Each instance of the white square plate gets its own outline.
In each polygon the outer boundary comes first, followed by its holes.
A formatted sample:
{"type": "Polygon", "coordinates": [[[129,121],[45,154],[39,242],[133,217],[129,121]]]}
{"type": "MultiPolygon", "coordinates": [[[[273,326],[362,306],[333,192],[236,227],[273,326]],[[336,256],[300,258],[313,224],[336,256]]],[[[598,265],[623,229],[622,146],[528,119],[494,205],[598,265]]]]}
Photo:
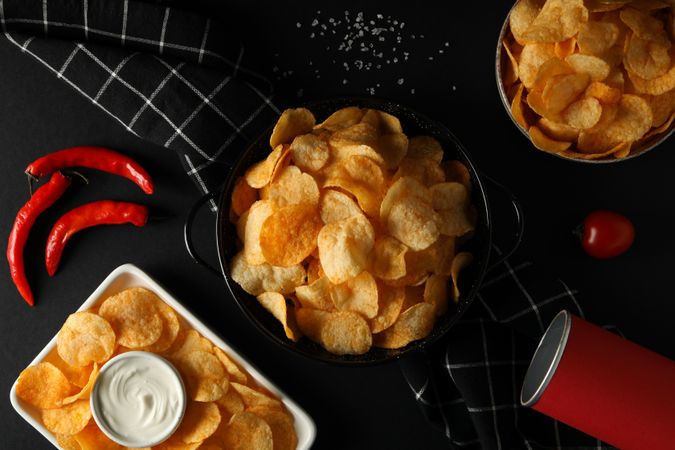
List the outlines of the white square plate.
{"type": "MultiPolygon", "coordinates": [[[[125,264],[114,270],[98,287],[80,307],[78,311],[89,309],[102,299],[115,294],[127,288],[136,287],[144,287],[156,293],[163,301],[174,309],[191,326],[214,344],[224,350],[260,384],[280,398],[294,418],[298,441],[297,450],[308,450],[314,441],[316,434],[315,424],[308,414],[241,355],[186,309],[181,303],[143,271],[131,264],[125,264]]],[[[16,394],[16,380],[10,392],[10,399],[13,406],[18,413],[57,448],[59,448],[55,438],[41,423],[39,413],[37,409],[21,400],[16,394]]],[[[57,344],[55,335],[30,364],[38,364],[57,344]]]]}

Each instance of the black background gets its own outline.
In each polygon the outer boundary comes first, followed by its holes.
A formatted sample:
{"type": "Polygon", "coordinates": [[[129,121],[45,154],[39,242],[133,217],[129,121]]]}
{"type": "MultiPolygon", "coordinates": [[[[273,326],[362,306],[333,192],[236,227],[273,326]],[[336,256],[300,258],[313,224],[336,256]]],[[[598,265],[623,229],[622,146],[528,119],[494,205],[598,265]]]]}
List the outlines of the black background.
{"type": "MultiPolygon", "coordinates": [[[[511,123],[498,98],[494,78],[494,56],[498,30],[510,5],[479,2],[419,2],[368,4],[350,1],[318,6],[315,2],[246,2],[239,0],[225,4],[207,1],[193,2],[188,7],[213,14],[231,24],[233,36],[246,44],[244,63],[272,77],[287,105],[340,95],[368,95],[367,88],[376,87],[374,94],[395,99],[447,124],[466,146],[480,169],[512,188],[526,210],[527,230],[521,253],[544,265],[583,292],[581,303],[591,321],[618,325],[629,339],[675,359],[673,316],[675,305],[671,291],[675,251],[673,199],[675,155],[674,140],[635,160],[609,165],[585,165],[558,159],[535,150],[511,123]],[[345,72],[343,62],[350,64],[361,55],[334,51],[343,38],[338,34],[309,39],[313,19],[343,18],[346,10],[353,16],[362,10],[366,20],[382,15],[405,23],[402,44],[411,57],[378,69],[345,72]],[[610,261],[595,261],[584,254],[570,233],[587,212],[601,207],[627,214],[635,223],[638,237],[629,253],[610,261]]],[[[27,269],[37,300],[36,308],[28,308],[13,287],[6,264],[0,264],[0,390],[6,398],[0,402],[0,449],[50,449],[50,445],[12,410],[7,395],[17,375],[58,330],[68,314],[76,309],[112,269],[130,261],[148,272],[247,357],[310,413],[319,428],[315,449],[446,448],[443,436],[426,425],[396,364],[366,368],[338,368],[296,357],[276,347],[249,324],[226,293],[223,282],[191,262],[182,245],[182,226],[186,212],[199,195],[171,151],[142,142],[15,47],[0,38],[0,236],[7,237],[15,214],[28,197],[24,169],[28,162],[48,152],[75,145],[105,145],[134,155],[155,177],[157,194],[148,198],[127,180],[92,172],[90,186],[78,186],[39,220],[27,247],[27,269]],[[92,229],[74,239],[66,251],[60,272],[50,280],[43,267],[44,240],[52,223],[65,211],[81,203],[104,198],[138,200],[173,212],[170,220],[141,229],[126,226],[92,229]]],[[[195,237],[205,255],[214,257],[214,218],[205,213],[197,223],[195,237]]],[[[495,197],[497,238],[506,245],[512,224],[495,197]]]]}

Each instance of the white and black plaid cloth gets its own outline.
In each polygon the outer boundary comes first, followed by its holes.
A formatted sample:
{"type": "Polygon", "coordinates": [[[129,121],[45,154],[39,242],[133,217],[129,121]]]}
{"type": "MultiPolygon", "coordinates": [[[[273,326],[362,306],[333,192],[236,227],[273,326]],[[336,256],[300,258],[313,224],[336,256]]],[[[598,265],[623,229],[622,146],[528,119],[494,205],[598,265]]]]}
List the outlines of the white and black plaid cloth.
{"type": "Polygon", "coordinates": [[[127,0],[0,0],[0,24],[4,37],[23,52],[34,57],[52,72],[119,122],[130,132],[154,143],[177,151],[187,172],[205,194],[222,181],[223,168],[246,144],[274,121],[279,112],[270,99],[272,92],[270,82],[242,66],[243,46],[226,33],[226,28],[208,18],[161,5],[127,0]]]}
{"type": "MultiPolygon", "coordinates": [[[[242,67],[243,47],[226,33],[226,28],[204,17],[157,4],[128,0],[0,0],[0,26],[4,37],[21,51],[31,56],[137,136],[176,151],[189,175],[205,194],[220,184],[233,157],[255,136],[274,121],[280,110],[271,102],[272,86],[262,77],[242,67]]],[[[530,410],[518,407],[518,397],[522,378],[537,341],[553,316],[564,307],[584,317],[574,292],[558,279],[542,274],[531,264],[505,263],[491,273],[471,311],[428,353],[406,361],[401,367],[425,415],[446,434],[452,447],[498,449],[540,448],[608,448],[601,443],[530,410]]]]}
{"type": "Polygon", "coordinates": [[[501,264],[490,272],[471,308],[440,342],[436,343],[424,354],[418,354],[401,362],[402,371],[420,407],[429,420],[447,436],[454,449],[607,449],[612,447],[528,408],[521,407],[519,401],[523,378],[539,339],[554,316],[563,308],[584,318],[580,303],[580,294],[562,281],[529,262],[516,262],[514,258],[501,264]]]}

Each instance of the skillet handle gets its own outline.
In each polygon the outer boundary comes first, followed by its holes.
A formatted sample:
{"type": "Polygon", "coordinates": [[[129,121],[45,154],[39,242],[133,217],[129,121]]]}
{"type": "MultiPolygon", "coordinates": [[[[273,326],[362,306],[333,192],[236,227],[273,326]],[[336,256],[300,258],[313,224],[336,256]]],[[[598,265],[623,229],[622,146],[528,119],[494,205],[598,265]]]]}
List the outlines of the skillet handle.
{"type": "Polygon", "coordinates": [[[525,226],[525,215],[522,207],[516,196],[506,187],[491,177],[481,173],[481,178],[486,180],[504,194],[510,201],[515,216],[516,226],[516,230],[509,248],[505,252],[501,252],[496,260],[487,269],[488,272],[501,264],[516,252],[522,242],[525,226]]]}
{"type": "Polygon", "coordinates": [[[214,267],[200,256],[195,249],[192,238],[192,226],[197,213],[202,208],[204,204],[213,199],[219,190],[215,190],[206,194],[196,201],[190,209],[187,215],[184,226],[184,242],[188,253],[194,262],[208,269],[219,277],[221,276],[221,273],[214,267]]]}

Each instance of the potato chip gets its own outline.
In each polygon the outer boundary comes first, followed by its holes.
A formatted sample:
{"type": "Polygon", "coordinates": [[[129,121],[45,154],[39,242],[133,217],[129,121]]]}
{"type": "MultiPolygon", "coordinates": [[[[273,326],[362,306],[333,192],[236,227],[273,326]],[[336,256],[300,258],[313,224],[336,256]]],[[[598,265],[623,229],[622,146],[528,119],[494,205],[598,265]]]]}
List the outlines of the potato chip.
{"type": "Polygon", "coordinates": [[[672,113],[675,108],[675,90],[672,90],[657,96],[643,96],[648,103],[652,112],[652,127],[659,127],[666,122],[667,122],[672,113]]]}
{"type": "Polygon", "coordinates": [[[362,212],[358,205],[347,195],[341,192],[330,189],[326,189],[322,193],[320,202],[319,211],[322,221],[327,224],[350,218],[353,216],[362,214],[362,212]]]}
{"type": "Polygon", "coordinates": [[[551,114],[544,103],[542,96],[542,91],[533,90],[528,93],[526,101],[531,110],[540,116],[548,118],[553,121],[558,121],[558,115],[551,114]]]}
{"type": "Polygon", "coordinates": [[[554,76],[547,82],[542,94],[542,99],[546,110],[553,114],[560,113],[576,99],[586,88],[589,82],[589,75],[581,72],[576,74],[554,76]]]}
{"type": "Polygon", "coordinates": [[[403,176],[399,178],[390,186],[385,195],[380,206],[380,223],[386,223],[392,206],[403,198],[408,197],[412,197],[417,201],[429,204],[431,203],[431,195],[429,190],[420,182],[415,178],[408,176],[403,176]]]}
{"type": "Polygon", "coordinates": [[[453,237],[461,236],[473,230],[474,224],[468,210],[469,202],[468,192],[461,183],[440,183],[433,186],[430,189],[432,196],[432,205],[438,215],[438,220],[437,225],[441,234],[453,237]]]}
{"type": "Polygon", "coordinates": [[[439,226],[442,220],[438,213],[429,204],[417,201],[414,197],[405,197],[392,206],[387,219],[386,226],[390,235],[396,238],[413,250],[422,250],[430,246],[438,237],[440,233],[439,226]]]}
{"type": "Polygon", "coordinates": [[[606,104],[611,103],[617,103],[620,99],[622,94],[620,89],[614,88],[602,82],[595,81],[591,82],[584,93],[585,96],[589,97],[593,97],[597,99],[602,103],[606,104]]]}
{"type": "Polygon", "coordinates": [[[290,147],[291,156],[295,165],[305,172],[315,173],[322,169],[327,162],[330,156],[330,151],[327,143],[322,139],[312,134],[306,134],[295,137],[290,147]]]}
{"type": "Polygon", "coordinates": [[[423,302],[414,305],[401,313],[397,320],[392,326],[373,336],[373,345],[377,347],[393,349],[403,347],[416,340],[422,339],[429,335],[433,328],[435,316],[435,309],[433,305],[423,302]]]}
{"type": "Polygon", "coordinates": [[[305,203],[281,207],[267,218],[263,224],[260,233],[260,246],[266,261],[274,266],[289,267],[298,264],[311,254],[317,244],[317,237],[323,225],[315,205],[305,203]]]}
{"type": "Polygon", "coordinates": [[[320,260],[325,273],[332,283],[339,284],[357,275],[365,268],[368,261],[368,256],[374,245],[374,230],[368,219],[360,214],[350,218],[325,225],[318,234],[318,244],[320,260]]]}
{"type": "Polygon", "coordinates": [[[269,291],[278,292],[284,294],[292,294],[296,287],[302,285],[305,279],[305,271],[301,264],[288,267],[282,267],[272,266],[266,263],[258,265],[250,265],[243,256],[243,252],[240,252],[231,259],[230,274],[231,278],[243,288],[247,292],[252,295],[258,295],[264,292],[269,291]]]}
{"type": "Polygon", "coordinates": [[[611,1],[609,2],[601,0],[585,0],[585,4],[588,9],[590,13],[596,13],[614,11],[620,9],[627,3],[632,0],[627,0],[611,1]]]}
{"type": "Polygon", "coordinates": [[[544,117],[542,117],[536,124],[537,128],[550,138],[557,141],[567,141],[569,142],[576,141],[579,135],[579,130],[576,129],[564,123],[555,122],[544,117]]]}
{"type": "Polygon", "coordinates": [[[629,70],[627,71],[629,78],[633,85],[637,93],[656,95],[661,95],[675,88],[675,64],[665,74],[650,80],[641,77],[637,74],[629,70]]]}
{"type": "Polygon", "coordinates": [[[245,232],[246,224],[248,220],[249,213],[249,209],[240,216],[236,222],[236,230],[237,236],[242,243],[245,241],[245,232]]]}
{"type": "MultiPolygon", "coordinates": [[[[312,255],[307,266],[307,284],[311,284],[313,283],[325,275],[319,259],[313,255],[312,255]]],[[[314,251],[318,254],[318,251],[314,251]]]]}
{"type": "Polygon", "coordinates": [[[398,118],[390,114],[380,110],[372,109],[366,109],[361,121],[362,122],[367,123],[377,129],[379,133],[384,135],[389,134],[399,134],[404,132],[398,118]]]}
{"type": "Polygon", "coordinates": [[[582,0],[547,0],[539,13],[528,28],[523,34],[523,38],[528,41],[545,42],[553,43],[563,41],[576,35],[582,24],[586,22],[589,17],[589,13],[582,0]]]}
{"type": "Polygon", "coordinates": [[[455,160],[449,160],[447,161],[443,161],[440,165],[444,172],[445,176],[445,181],[450,182],[457,182],[462,184],[466,187],[467,191],[471,191],[471,176],[469,171],[466,166],[459,161],[455,160]]]}
{"type": "Polygon", "coordinates": [[[162,333],[156,342],[147,347],[143,348],[143,350],[155,353],[161,353],[167,351],[172,346],[176,339],[180,330],[180,323],[174,310],[169,306],[158,298],[156,298],[155,305],[163,324],[162,329],[162,333]]]}
{"type": "Polygon", "coordinates": [[[554,49],[557,58],[564,59],[568,56],[574,53],[576,49],[577,37],[570,37],[564,41],[556,42],[554,49]]]}
{"type": "Polygon", "coordinates": [[[565,60],[574,70],[577,74],[587,74],[592,81],[600,81],[606,79],[610,72],[610,68],[609,64],[599,57],[577,53],[567,56],[565,60]]]}
{"type": "Polygon", "coordinates": [[[389,286],[383,283],[378,283],[377,287],[378,291],[378,312],[376,316],[369,320],[370,329],[373,334],[378,333],[390,327],[395,322],[399,315],[405,298],[405,288],[389,286]]]}
{"type": "Polygon", "coordinates": [[[352,156],[338,163],[335,173],[328,178],[324,183],[324,187],[328,187],[332,186],[341,188],[351,193],[356,197],[360,207],[369,217],[377,217],[382,199],[386,188],[383,171],[377,164],[367,157],[361,156],[352,156]]]}
{"type": "Polygon", "coordinates": [[[394,182],[401,177],[412,177],[427,187],[445,181],[445,175],[439,164],[434,160],[427,158],[422,158],[414,159],[405,157],[401,162],[398,169],[393,178],[394,182]]]}
{"type": "Polygon", "coordinates": [[[296,321],[302,333],[314,342],[320,342],[320,331],[331,313],[332,312],[305,307],[296,309],[296,321]]]}
{"type": "Polygon", "coordinates": [[[282,409],[282,403],[278,400],[267,395],[251,387],[237,383],[232,383],[232,386],[241,397],[243,402],[247,409],[251,407],[255,407],[259,406],[278,409],[282,409]]]}
{"type": "Polygon", "coordinates": [[[436,316],[440,316],[447,312],[448,304],[448,284],[449,276],[431,275],[426,281],[423,296],[424,302],[431,304],[434,308],[436,316]]]}
{"type": "Polygon", "coordinates": [[[527,41],[524,36],[527,31],[539,13],[544,3],[544,0],[519,0],[512,8],[509,18],[510,29],[516,41],[522,45],[526,45],[527,41]]]}
{"type": "Polygon", "coordinates": [[[266,159],[257,163],[249,168],[245,173],[244,177],[247,183],[250,187],[258,189],[262,188],[268,184],[272,178],[273,172],[284,151],[283,145],[277,145],[274,149],[267,157],[266,159]]]}
{"type": "Polygon", "coordinates": [[[70,365],[76,367],[83,367],[95,362],[101,363],[110,358],[115,348],[116,336],[110,323],[103,318],[95,314],[87,312],[77,312],[70,315],[57,335],[57,350],[61,358],[70,365]]]}
{"type": "Polygon", "coordinates": [[[88,399],[98,376],[99,372],[99,367],[97,363],[94,363],[91,371],[89,377],[87,384],[78,392],[68,397],[64,398],[62,404],[67,405],[72,403],[78,400],[88,399]]]}
{"type": "Polygon", "coordinates": [[[380,136],[374,144],[374,148],[378,154],[382,157],[384,164],[387,169],[395,169],[400,163],[402,159],[406,156],[408,151],[409,141],[406,135],[402,133],[391,133],[380,136]]]}
{"type": "Polygon", "coordinates": [[[602,159],[617,154],[621,157],[627,156],[630,151],[631,143],[621,143],[606,151],[598,153],[581,153],[570,151],[561,152],[560,155],[566,157],[575,159],[592,160],[602,159]]]}
{"type": "Polygon", "coordinates": [[[64,450],[79,450],[81,449],[80,445],[77,441],[74,436],[62,435],[55,435],[56,439],[59,446],[64,450]]]}
{"type": "Polygon", "coordinates": [[[223,436],[225,450],[246,450],[250,449],[261,450],[273,450],[273,435],[270,426],[261,418],[254,414],[247,412],[242,412],[234,415],[227,426],[226,431],[223,436]]]}
{"type": "Polygon", "coordinates": [[[469,265],[473,262],[473,254],[466,252],[459,252],[452,261],[451,275],[453,287],[452,292],[452,297],[455,302],[458,302],[460,297],[460,292],[458,284],[459,277],[459,273],[469,265]]]}
{"type": "Polygon", "coordinates": [[[664,29],[663,23],[659,20],[651,16],[646,12],[634,8],[628,7],[621,10],[619,14],[621,21],[627,25],[633,32],[636,36],[642,39],[655,42],[669,48],[671,44],[664,29]]]}
{"type": "Polygon", "coordinates": [[[324,168],[323,173],[329,177],[335,173],[338,163],[352,156],[364,156],[369,158],[378,164],[384,166],[385,162],[383,157],[373,146],[364,144],[352,144],[348,145],[345,145],[332,149],[331,153],[332,155],[332,162],[324,168]]]}
{"type": "Polygon", "coordinates": [[[259,303],[279,321],[283,327],[286,337],[295,342],[300,339],[300,333],[288,312],[285,297],[277,292],[265,292],[256,297],[259,303]]]}
{"type": "Polygon", "coordinates": [[[315,119],[311,111],[305,108],[299,108],[295,109],[287,109],[283,112],[275,125],[270,138],[270,146],[275,149],[279,144],[283,144],[292,142],[293,138],[299,135],[309,133],[312,129],[315,123],[315,119]]]}
{"type": "Polygon", "coordinates": [[[221,416],[218,408],[216,404],[211,402],[206,403],[193,401],[189,401],[187,404],[184,417],[175,434],[179,438],[186,444],[202,442],[214,433],[218,427],[221,421],[221,416]]]}
{"type": "Polygon", "coordinates": [[[187,356],[191,353],[198,351],[210,353],[213,351],[213,345],[209,340],[203,337],[195,330],[190,330],[186,332],[181,346],[173,353],[172,358],[179,359],[187,356]]]}
{"type": "Polygon", "coordinates": [[[18,379],[16,386],[16,390],[17,396],[28,403],[41,409],[47,409],[58,408],[63,404],[63,400],[71,394],[72,387],[63,373],[51,363],[40,363],[34,366],[30,366],[22,371],[18,379]]]}
{"type": "Polygon", "coordinates": [[[413,306],[420,303],[424,302],[424,296],[425,284],[428,277],[419,285],[412,285],[404,287],[404,298],[403,303],[401,308],[401,312],[405,312],[413,306]]]}
{"type": "Polygon", "coordinates": [[[581,25],[577,38],[577,43],[580,53],[588,55],[601,56],[616,44],[619,36],[619,29],[617,25],[609,22],[595,21],[589,21],[581,25]]]}
{"type": "Polygon", "coordinates": [[[210,402],[218,399],[229,389],[229,378],[218,358],[214,354],[204,351],[193,351],[184,355],[179,358],[175,359],[176,365],[185,382],[188,395],[191,399],[200,402],[210,402]]]}
{"type": "Polygon", "coordinates": [[[511,49],[511,45],[507,39],[505,39],[501,42],[508,59],[505,64],[502,76],[502,79],[505,86],[509,86],[519,80],[518,69],[518,62],[516,57],[511,49]]]}
{"type": "Polygon", "coordinates": [[[555,48],[553,44],[543,43],[532,43],[525,45],[521,54],[518,69],[520,79],[525,87],[529,89],[533,87],[539,68],[550,59],[555,57],[555,48]]]}
{"type": "Polygon", "coordinates": [[[669,53],[670,41],[668,46],[640,38],[633,34],[629,39],[626,45],[624,60],[624,65],[626,69],[647,80],[651,80],[666,74],[671,66],[671,58],[669,53]]]}
{"type": "Polygon", "coordinates": [[[335,307],[339,310],[356,312],[367,318],[372,318],[377,315],[378,307],[378,294],[376,282],[372,275],[368,271],[364,271],[355,277],[341,284],[335,286],[331,291],[331,298],[335,307]]]}
{"type": "Polygon", "coordinates": [[[513,117],[518,124],[522,127],[526,129],[528,128],[528,121],[525,116],[525,113],[523,107],[522,95],[524,87],[521,83],[511,103],[511,112],[513,117]]]}
{"type": "Polygon", "coordinates": [[[230,379],[239,383],[246,383],[248,378],[246,374],[232,359],[227,353],[215,345],[212,350],[214,354],[223,365],[229,375],[230,379]]]}
{"type": "Polygon", "coordinates": [[[244,255],[248,263],[252,265],[258,265],[267,262],[261,246],[260,234],[264,223],[274,212],[275,207],[273,201],[263,200],[259,200],[253,204],[249,210],[248,217],[245,224],[244,231],[244,255]]]}
{"type": "Polygon", "coordinates": [[[73,437],[79,445],[81,450],[122,450],[124,447],[112,441],[92,422],[92,423],[73,437]]]}
{"type": "Polygon", "coordinates": [[[302,203],[317,205],[319,200],[319,189],[315,180],[311,175],[304,173],[296,166],[286,166],[281,172],[276,180],[270,184],[267,193],[266,201],[270,201],[276,207],[281,207],[291,205],[296,205],[302,203]]]}
{"type": "Polygon", "coordinates": [[[188,444],[183,442],[175,433],[170,438],[158,445],[152,447],[152,450],[195,450],[199,448],[202,449],[202,441],[197,442],[188,444]]]}
{"type": "Polygon", "coordinates": [[[273,446],[274,450],[293,450],[297,447],[298,440],[294,425],[293,418],[285,412],[272,408],[261,406],[249,408],[248,412],[252,413],[261,418],[269,425],[272,432],[273,440],[273,446]]]}
{"type": "Polygon", "coordinates": [[[413,159],[419,159],[426,158],[440,163],[443,159],[444,153],[442,146],[436,139],[430,136],[417,136],[410,139],[408,147],[407,157],[413,159]]]}
{"type": "Polygon", "coordinates": [[[571,142],[567,142],[557,141],[550,138],[536,126],[532,126],[529,130],[529,135],[531,140],[535,147],[543,151],[553,153],[559,153],[567,149],[571,146],[571,142]]]}
{"type": "Polygon", "coordinates": [[[345,128],[339,129],[332,134],[329,139],[329,145],[334,148],[351,145],[359,145],[363,144],[373,146],[378,137],[377,129],[366,123],[359,123],[345,128]]]}
{"type": "Polygon", "coordinates": [[[317,125],[317,128],[323,128],[331,130],[336,130],[350,127],[359,123],[364,115],[364,113],[359,107],[347,107],[336,111],[333,113],[325,120],[321,124],[317,125]]]}
{"type": "Polygon", "coordinates": [[[54,434],[67,435],[75,435],[84,429],[89,422],[92,416],[88,400],[80,400],[56,409],[46,409],[41,412],[41,418],[43,423],[48,430],[54,434]]]}
{"type": "Polygon", "coordinates": [[[534,83],[531,89],[536,90],[543,91],[548,80],[553,77],[559,75],[566,75],[575,73],[575,70],[564,60],[559,59],[557,58],[552,58],[545,62],[540,66],[535,78],[534,83]]]}
{"type": "Polygon", "coordinates": [[[389,236],[384,236],[375,240],[372,256],[371,266],[374,275],[382,279],[396,279],[406,275],[405,259],[405,255],[409,248],[399,241],[389,236]]]}
{"type": "Polygon", "coordinates": [[[239,177],[235,183],[231,198],[231,206],[233,211],[237,216],[241,216],[244,212],[248,210],[253,203],[257,200],[257,191],[247,184],[246,180],[242,177],[239,177]]]}
{"type": "Polygon", "coordinates": [[[224,412],[230,417],[240,412],[244,411],[245,407],[242,399],[238,392],[234,389],[228,389],[228,391],[220,398],[215,402],[221,409],[221,413],[224,412]]]}
{"type": "Polygon", "coordinates": [[[366,353],[370,348],[372,344],[372,337],[368,323],[362,316],[355,312],[349,311],[330,312],[320,329],[319,341],[324,348],[330,352],[337,355],[354,355],[366,353]]]}
{"type": "Polygon", "coordinates": [[[163,324],[156,306],[157,301],[161,301],[154,293],[144,288],[130,288],[108,298],[102,303],[99,309],[99,315],[109,322],[116,335],[119,344],[132,349],[149,346],[158,340],[162,332],[163,324]]]}
{"type": "Polygon", "coordinates": [[[602,107],[597,99],[593,97],[584,97],[574,102],[563,112],[563,116],[567,124],[576,129],[588,129],[597,124],[600,119],[602,112],[602,107]]]}
{"type": "Polygon", "coordinates": [[[331,296],[334,286],[327,277],[323,276],[310,284],[297,287],[295,291],[298,302],[299,301],[303,308],[311,308],[329,311],[335,309],[335,306],[331,296]]]}

